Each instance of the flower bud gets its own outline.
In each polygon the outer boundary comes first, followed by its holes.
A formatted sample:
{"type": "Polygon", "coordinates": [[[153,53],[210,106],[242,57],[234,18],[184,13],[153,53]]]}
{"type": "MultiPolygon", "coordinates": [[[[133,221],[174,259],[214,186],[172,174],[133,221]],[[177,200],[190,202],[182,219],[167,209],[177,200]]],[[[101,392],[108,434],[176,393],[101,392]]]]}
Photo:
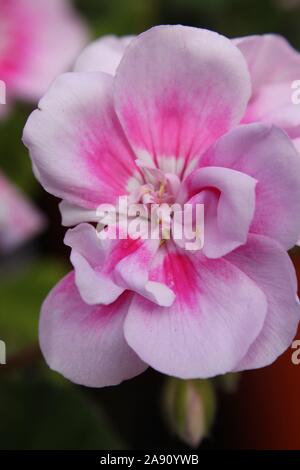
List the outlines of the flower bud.
{"type": "Polygon", "coordinates": [[[212,425],[215,413],[215,395],[212,383],[208,380],[182,380],[174,378],[168,378],[165,386],[164,395],[164,411],[171,430],[176,433],[179,438],[192,447],[197,448],[204,437],[208,435],[212,425]]]}

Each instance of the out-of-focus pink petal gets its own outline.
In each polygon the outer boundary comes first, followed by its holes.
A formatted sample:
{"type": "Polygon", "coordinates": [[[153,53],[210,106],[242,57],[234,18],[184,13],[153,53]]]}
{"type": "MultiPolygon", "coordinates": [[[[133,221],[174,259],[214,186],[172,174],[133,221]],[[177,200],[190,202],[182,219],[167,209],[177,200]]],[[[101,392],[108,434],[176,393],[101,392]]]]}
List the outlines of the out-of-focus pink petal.
{"type": "Polygon", "coordinates": [[[79,56],[73,69],[78,72],[87,72],[100,71],[114,75],[121,60],[126,48],[135,36],[127,36],[119,37],[111,35],[107,36],[104,36],[88,45],[79,56]]]}
{"type": "Polygon", "coordinates": [[[59,372],[67,378],[76,383],[92,387],[103,387],[118,384],[124,380],[131,378],[143,372],[147,367],[130,348],[124,338],[123,325],[131,299],[130,294],[124,294],[115,302],[108,306],[89,306],[82,301],[74,282],[74,274],[70,273],[50,292],[42,307],[40,323],[40,343],[43,354],[50,368],[59,372]]]}
{"type": "Polygon", "coordinates": [[[141,297],[134,297],[124,324],[125,337],[129,344],[145,362],[161,372],[183,378],[209,377],[227,372],[236,367],[260,332],[263,325],[267,309],[266,298],[258,286],[240,270],[224,259],[211,260],[198,253],[192,256],[178,252],[168,252],[160,271],[161,278],[176,294],[176,299],[172,307],[166,308],[159,307],[141,297]]]}
{"type": "Polygon", "coordinates": [[[6,82],[8,89],[8,94],[13,97],[36,101],[43,95],[54,78],[71,67],[72,63],[87,41],[88,36],[86,27],[82,20],[75,14],[68,0],[53,0],[49,1],[31,0],[0,0],[1,29],[1,42],[0,77],[6,82]]]}
{"type": "Polygon", "coordinates": [[[230,41],[214,32],[195,28],[180,26],[159,26],[151,29],[132,40],[127,48],[116,73],[115,94],[116,110],[127,135],[139,158],[146,163],[157,164],[163,171],[180,174],[187,173],[194,160],[211,145],[213,141],[239,122],[244,113],[250,93],[250,80],[246,65],[241,53],[230,41]]]}
{"type": "Polygon", "coordinates": [[[288,43],[286,39],[279,35],[273,34],[267,34],[263,35],[256,35],[237,38],[233,40],[234,44],[241,50],[247,62],[251,76],[252,88],[253,95],[259,92],[261,87],[267,84],[274,84],[296,79],[299,72],[300,54],[288,43]]]}
{"type": "Polygon", "coordinates": [[[266,366],[270,364],[289,347],[296,334],[300,318],[300,308],[297,296],[297,282],[294,268],[288,254],[275,242],[268,238],[256,235],[250,235],[248,244],[239,248],[229,255],[227,259],[245,273],[259,286],[266,296],[268,304],[268,311],[262,331],[252,345],[246,355],[237,366],[236,370],[252,369],[266,366]]]}
{"type": "Polygon", "coordinates": [[[222,166],[246,173],[257,180],[256,191],[256,205],[255,214],[249,232],[265,235],[278,241],[287,249],[291,248],[297,241],[300,231],[300,161],[299,156],[293,144],[282,130],[261,124],[250,124],[241,126],[219,139],[215,146],[210,149],[200,162],[200,166],[222,166]]]}
{"type": "Polygon", "coordinates": [[[131,183],[140,172],[135,165],[135,157],[127,141],[113,108],[112,98],[113,78],[106,74],[99,72],[94,73],[70,73],[60,76],[52,85],[49,90],[39,103],[39,108],[32,113],[24,129],[24,143],[29,148],[35,169],[35,174],[46,190],[70,203],[87,208],[95,208],[101,203],[115,203],[118,196],[127,193],[131,183]]]}
{"type": "Polygon", "coordinates": [[[300,54],[294,49],[289,44],[284,38],[278,35],[270,34],[259,36],[247,36],[233,40],[243,54],[247,62],[251,77],[252,87],[252,95],[244,118],[244,122],[260,121],[276,125],[283,128],[287,131],[292,138],[299,137],[300,133],[299,110],[297,105],[293,104],[292,99],[292,82],[299,79],[300,71],[300,54]]]}
{"type": "Polygon", "coordinates": [[[45,220],[41,213],[33,205],[15,186],[10,183],[4,175],[0,171],[0,250],[4,253],[16,248],[21,244],[38,234],[43,229],[45,222],[45,220]]]}
{"type": "Polygon", "coordinates": [[[255,188],[257,181],[253,178],[246,174],[238,171],[220,167],[207,167],[193,171],[188,177],[183,184],[182,194],[188,199],[186,204],[204,204],[205,217],[204,218],[204,241],[203,252],[207,257],[216,258],[223,256],[242,244],[246,243],[250,226],[255,210],[255,188]]]}
{"type": "Polygon", "coordinates": [[[255,122],[263,122],[269,124],[273,124],[285,130],[292,139],[300,136],[299,109],[298,105],[292,102],[292,95],[291,82],[287,84],[277,84],[266,86],[261,91],[261,96],[257,103],[249,104],[245,118],[243,120],[244,123],[255,122]]]}

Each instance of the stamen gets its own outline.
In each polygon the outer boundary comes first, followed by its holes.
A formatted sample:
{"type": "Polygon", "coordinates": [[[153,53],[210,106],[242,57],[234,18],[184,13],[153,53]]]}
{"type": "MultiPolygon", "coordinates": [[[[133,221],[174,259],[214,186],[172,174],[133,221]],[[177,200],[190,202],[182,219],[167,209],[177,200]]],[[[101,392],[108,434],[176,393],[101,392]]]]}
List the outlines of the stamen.
{"type": "Polygon", "coordinates": [[[166,184],[167,183],[163,182],[160,185],[160,187],[158,193],[158,197],[161,199],[163,195],[165,190],[166,184]]]}

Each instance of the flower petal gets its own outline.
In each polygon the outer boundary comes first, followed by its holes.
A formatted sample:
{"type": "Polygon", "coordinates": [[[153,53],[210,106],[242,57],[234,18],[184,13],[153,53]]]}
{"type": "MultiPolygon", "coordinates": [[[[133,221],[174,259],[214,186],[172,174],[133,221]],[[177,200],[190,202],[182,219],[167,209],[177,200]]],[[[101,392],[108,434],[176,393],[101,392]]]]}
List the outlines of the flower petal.
{"type": "Polygon", "coordinates": [[[244,113],[250,93],[250,80],[246,65],[240,51],[226,38],[213,32],[196,28],[180,26],[161,26],[153,28],[134,39],[127,48],[116,73],[115,94],[116,110],[128,138],[140,159],[149,164],[154,162],[164,171],[172,173],[184,173],[188,164],[210,146],[213,141],[239,122],[244,113]]]}
{"type": "Polygon", "coordinates": [[[294,268],[288,254],[275,242],[268,238],[256,235],[250,235],[248,244],[236,250],[227,256],[227,259],[245,273],[259,286],[266,296],[268,304],[268,310],[263,329],[245,356],[237,366],[236,370],[259,368],[270,364],[289,347],[296,334],[300,318],[300,307],[297,295],[297,282],[294,268]]]}
{"type": "Polygon", "coordinates": [[[113,302],[123,293],[125,289],[117,285],[111,277],[110,273],[104,271],[105,261],[107,257],[106,249],[98,238],[96,229],[91,224],[81,224],[73,229],[67,231],[64,242],[72,248],[70,259],[75,271],[75,282],[82,298],[87,304],[109,304],[113,302]]]}
{"type": "Polygon", "coordinates": [[[128,294],[124,294],[114,303],[109,306],[89,306],[82,301],[74,282],[74,276],[71,272],[50,292],[42,307],[40,323],[40,343],[43,354],[50,368],[59,372],[73,382],[92,387],[101,387],[119,384],[124,380],[131,378],[143,372],[147,367],[130,348],[125,341],[123,331],[123,324],[131,298],[128,294]]]}
{"type": "Polygon", "coordinates": [[[203,252],[207,257],[214,258],[221,257],[246,242],[251,222],[254,214],[255,206],[255,188],[257,181],[253,178],[241,172],[221,167],[207,167],[193,171],[188,177],[183,184],[183,194],[186,192],[187,204],[204,204],[204,211],[205,215],[204,222],[204,241],[203,252]]]}
{"type": "Polygon", "coordinates": [[[300,137],[299,111],[292,101],[292,91],[291,86],[293,81],[299,78],[300,68],[300,55],[282,36],[271,34],[257,36],[247,36],[233,40],[243,54],[247,62],[251,77],[252,85],[252,96],[243,120],[247,122],[260,121],[276,125],[285,129],[291,137],[300,137]]]}
{"type": "Polygon", "coordinates": [[[69,1],[63,0],[40,1],[36,0],[10,0],[9,2],[1,0],[1,42],[0,77],[5,81],[12,96],[36,102],[46,91],[52,81],[60,74],[68,70],[77,56],[88,40],[88,33],[84,21],[79,17],[71,6],[69,1]]]}
{"type": "Polygon", "coordinates": [[[134,162],[135,158],[131,149],[128,144],[114,111],[112,101],[113,78],[100,72],[83,74],[77,73],[64,74],[54,82],[47,93],[39,103],[39,109],[32,113],[25,127],[24,134],[24,141],[28,148],[35,168],[35,173],[43,186],[51,193],[74,204],[87,208],[94,208],[103,202],[114,202],[118,196],[127,193],[128,185],[134,177],[135,172],[139,174],[134,162]]]}
{"type": "Polygon", "coordinates": [[[174,299],[174,293],[165,285],[157,282],[153,279],[149,280],[149,272],[159,245],[159,239],[119,239],[117,236],[115,240],[107,239],[103,240],[99,239],[95,228],[88,224],[81,224],[67,232],[64,242],[72,248],[71,261],[75,269],[75,276],[76,284],[83,299],[89,304],[108,304],[114,301],[126,289],[134,291],[154,302],[164,306],[170,306],[174,299]]]}
{"type": "Polygon", "coordinates": [[[78,72],[90,72],[99,71],[114,75],[124,53],[126,48],[135,36],[127,36],[119,37],[111,35],[104,36],[88,45],[79,56],[73,69],[78,72]]]}
{"type": "Polygon", "coordinates": [[[297,241],[300,231],[300,161],[299,156],[293,144],[284,132],[277,128],[259,124],[251,124],[241,126],[219,139],[215,146],[209,150],[200,162],[200,166],[222,166],[246,173],[258,181],[256,188],[256,208],[254,217],[250,228],[250,232],[268,236],[278,241],[287,249],[291,248],[297,241]]]}
{"type": "Polygon", "coordinates": [[[265,318],[267,308],[265,296],[259,288],[241,271],[224,259],[212,260],[198,254],[191,256],[178,252],[168,252],[166,256],[160,273],[162,279],[166,278],[169,286],[176,292],[176,299],[172,307],[166,308],[159,307],[141,297],[134,298],[125,321],[125,337],[129,344],[145,362],[161,372],[183,378],[209,377],[225,373],[233,369],[245,355],[251,345],[260,332],[265,318]]]}
{"type": "MultiPolygon", "coordinates": [[[[139,244],[138,248],[133,252],[121,259],[115,268],[114,275],[117,280],[118,284],[123,286],[138,293],[144,297],[161,306],[167,307],[171,306],[174,301],[175,296],[173,292],[165,283],[157,282],[151,274],[152,273],[156,262],[154,258],[159,247],[159,240],[146,240],[143,244],[139,244]]],[[[119,248],[123,251],[123,244],[121,244],[119,248]]]]}

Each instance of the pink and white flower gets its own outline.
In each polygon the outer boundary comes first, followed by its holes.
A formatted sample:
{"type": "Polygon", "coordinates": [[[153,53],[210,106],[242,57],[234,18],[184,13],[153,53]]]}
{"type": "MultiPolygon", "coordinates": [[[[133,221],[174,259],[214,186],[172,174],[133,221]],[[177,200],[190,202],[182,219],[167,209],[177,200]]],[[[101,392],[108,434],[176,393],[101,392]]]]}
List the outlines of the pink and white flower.
{"type": "Polygon", "coordinates": [[[251,83],[247,65],[239,49],[228,39],[210,31],[180,26],[154,27],[129,43],[115,74],[100,72],[75,72],[63,75],[54,82],[29,119],[24,132],[24,141],[30,151],[35,174],[47,191],[62,199],[61,208],[64,225],[76,226],[66,233],[65,243],[72,248],[71,259],[74,269],[52,291],[43,304],[40,325],[40,344],[48,365],[76,383],[91,386],[113,385],[138,374],[150,366],[164,373],[183,378],[208,377],[232,371],[261,367],[271,363],[289,346],[296,332],[300,314],[295,273],[286,251],[296,243],[300,228],[300,160],[293,144],[283,130],[260,123],[240,125],[251,93],[251,83]],[[166,241],[143,239],[101,240],[91,222],[97,222],[96,212],[99,205],[105,203],[115,204],[120,196],[128,195],[143,198],[145,186],[153,199],[171,202],[205,205],[205,240],[203,249],[193,252],[181,248],[171,240],[166,241]]]}
{"type": "Polygon", "coordinates": [[[54,78],[70,68],[74,60],[86,42],[87,32],[84,24],[72,9],[68,0],[53,0],[49,1],[31,0],[0,0],[0,78],[6,85],[8,102],[17,99],[36,101],[43,95],[54,78]]]}
{"type": "Polygon", "coordinates": [[[7,253],[16,248],[39,233],[44,226],[45,221],[42,215],[31,203],[23,193],[8,181],[8,180],[1,171],[0,174],[0,253],[7,253]]]}

